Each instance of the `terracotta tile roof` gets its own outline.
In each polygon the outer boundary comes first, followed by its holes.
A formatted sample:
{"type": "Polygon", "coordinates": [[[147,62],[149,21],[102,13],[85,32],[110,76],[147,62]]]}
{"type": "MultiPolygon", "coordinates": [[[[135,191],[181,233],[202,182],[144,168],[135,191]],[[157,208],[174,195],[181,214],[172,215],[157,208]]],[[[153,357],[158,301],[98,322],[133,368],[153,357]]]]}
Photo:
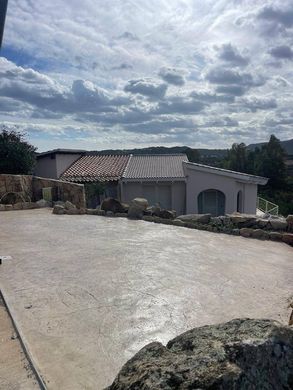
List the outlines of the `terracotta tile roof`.
{"type": "Polygon", "coordinates": [[[139,155],[131,156],[128,163],[122,178],[129,179],[150,179],[185,178],[183,167],[183,161],[188,161],[187,155],[183,154],[168,154],[164,155],[139,155]]]}
{"type": "Polygon", "coordinates": [[[114,181],[120,179],[123,173],[128,162],[130,156],[126,155],[97,155],[93,156],[87,155],[89,156],[83,156],[76,161],[61,175],[60,179],[68,181],[79,182],[109,181],[114,181]]]}

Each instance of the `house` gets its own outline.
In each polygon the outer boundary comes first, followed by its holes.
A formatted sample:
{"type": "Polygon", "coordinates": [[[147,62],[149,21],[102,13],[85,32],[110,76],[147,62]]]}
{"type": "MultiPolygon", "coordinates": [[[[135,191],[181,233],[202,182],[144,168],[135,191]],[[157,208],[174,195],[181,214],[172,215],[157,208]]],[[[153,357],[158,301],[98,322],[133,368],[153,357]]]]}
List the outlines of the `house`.
{"type": "Polygon", "coordinates": [[[86,192],[88,207],[95,207],[101,202],[102,198],[107,197],[121,198],[119,182],[126,167],[130,157],[129,155],[84,155],[70,165],[60,176],[61,180],[84,184],[86,192]],[[95,186],[98,182],[101,186],[95,186]]]}
{"type": "Polygon", "coordinates": [[[136,197],[144,197],[152,204],[159,203],[164,208],[176,210],[177,214],[202,213],[209,213],[213,215],[224,215],[235,211],[256,214],[257,186],[267,184],[267,179],[265,178],[189,162],[186,155],[182,154],[173,155],[147,155],[131,156],[120,183],[122,201],[127,202],[136,197]]]}
{"type": "Polygon", "coordinates": [[[143,197],[147,199],[149,203],[153,205],[159,203],[163,208],[170,209],[174,209],[179,214],[185,213],[186,205],[186,179],[183,167],[183,162],[188,160],[186,154],[172,154],[168,155],[139,155],[131,156],[124,173],[120,181],[121,193],[121,198],[123,202],[127,202],[136,197],[143,197]]]}
{"type": "Polygon", "coordinates": [[[222,215],[229,213],[238,212],[252,214],[256,214],[257,193],[258,185],[265,185],[269,179],[266,178],[237,172],[190,162],[183,162],[186,179],[186,213],[210,213],[213,215],[222,215]]]}
{"type": "Polygon", "coordinates": [[[71,164],[77,160],[83,155],[85,154],[85,150],[61,149],[55,149],[46,152],[38,153],[36,156],[36,164],[34,172],[36,176],[55,179],[59,179],[61,175],[71,164]]]}
{"type": "Polygon", "coordinates": [[[215,216],[233,212],[256,213],[257,193],[258,185],[265,185],[269,179],[261,177],[190,162],[185,154],[139,155],[88,155],[83,151],[64,151],[58,150],[47,152],[38,158],[37,171],[39,176],[44,176],[48,173],[57,175],[62,180],[86,184],[86,192],[92,195],[88,197],[88,207],[94,207],[101,202],[100,190],[96,193],[88,189],[94,189],[97,184],[103,184],[104,196],[109,196],[117,198],[126,203],[137,197],[145,197],[151,205],[158,203],[164,208],[176,210],[177,214],[202,213],[210,213],[215,216]],[[50,161],[55,159],[55,165],[50,161]],[[53,154],[54,158],[49,157],[53,154]]]}

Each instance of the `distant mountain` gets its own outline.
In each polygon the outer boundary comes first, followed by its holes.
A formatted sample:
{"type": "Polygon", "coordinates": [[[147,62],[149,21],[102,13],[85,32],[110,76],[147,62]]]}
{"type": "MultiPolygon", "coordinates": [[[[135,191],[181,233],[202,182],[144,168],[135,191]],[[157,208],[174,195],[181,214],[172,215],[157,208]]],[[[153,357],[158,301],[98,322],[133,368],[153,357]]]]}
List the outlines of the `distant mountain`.
{"type": "Polygon", "coordinates": [[[196,150],[200,153],[200,156],[206,157],[210,157],[221,158],[225,157],[228,149],[203,149],[191,148],[186,146],[182,146],[168,147],[158,146],[160,147],[152,147],[129,149],[110,149],[99,151],[90,151],[86,154],[97,155],[106,155],[113,154],[111,155],[124,154],[131,154],[135,155],[148,154],[173,154],[184,153],[189,154],[191,151],[196,150]]]}
{"type": "MultiPolygon", "coordinates": [[[[113,154],[111,155],[126,154],[140,155],[143,154],[171,154],[184,153],[191,157],[193,154],[194,149],[196,149],[200,155],[200,161],[202,162],[217,161],[222,159],[227,156],[228,149],[215,149],[191,148],[186,146],[182,146],[168,147],[161,146],[157,147],[152,147],[129,149],[110,149],[99,151],[89,151],[85,153],[92,155],[106,155],[113,154]]],[[[293,139],[289,140],[281,141],[281,144],[288,155],[293,155],[293,139]]],[[[250,150],[254,150],[256,147],[260,147],[266,144],[265,142],[263,143],[251,144],[246,147],[250,150]]]]}
{"type": "MultiPolygon", "coordinates": [[[[293,155],[293,139],[290,140],[282,141],[281,140],[281,145],[287,154],[288,156],[293,155]]],[[[251,144],[246,147],[250,150],[254,150],[256,147],[260,148],[266,144],[266,142],[262,142],[264,143],[251,144]]]]}

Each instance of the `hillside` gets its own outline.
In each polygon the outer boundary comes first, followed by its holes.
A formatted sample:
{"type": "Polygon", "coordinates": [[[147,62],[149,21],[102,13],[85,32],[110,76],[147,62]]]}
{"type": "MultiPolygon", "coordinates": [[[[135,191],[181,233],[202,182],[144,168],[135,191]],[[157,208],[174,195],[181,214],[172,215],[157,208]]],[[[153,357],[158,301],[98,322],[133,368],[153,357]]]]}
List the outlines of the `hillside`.
{"type": "MultiPolygon", "coordinates": [[[[135,155],[144,154],[162,154],[183,153],[190,154],[195,149],[185,146],[181,146],[169,147],[160,146],[156,147],[152,147],[129,149],[110,149],[98,151],[91,151],[86,153],[93,155],[94,154],[115,154],[113,155],[122,154],[131,154],[135,155]]],[[[224,158],[227,154],[228,149],[207,149],[199,148],[195,150],[199,152],[201,158],[204,160],[207,158],[216,159],[220,159],[224,158]]],[[[293,155],[293,139],[289,140],[281,141],[281,144],[288,155],[293,155]]],[[[265,142],[261,143],[251,144],[246,147],[250,150],[254,150],[256,147],[260,147],[266,144],[265,142]]]]}
{"type": "MultiPolygon", "coordinates": [[[[293,139],[289,140],[283,141],[280,142],[283,148],[288,155],[293,155],[293,139]]],[[[263,142],[265,143],[261,143],[251,144],[246,147],[250,150],[254,150],[256,147],[261,148],[261,146],[265,145],[267,143],[263,142]]]]}

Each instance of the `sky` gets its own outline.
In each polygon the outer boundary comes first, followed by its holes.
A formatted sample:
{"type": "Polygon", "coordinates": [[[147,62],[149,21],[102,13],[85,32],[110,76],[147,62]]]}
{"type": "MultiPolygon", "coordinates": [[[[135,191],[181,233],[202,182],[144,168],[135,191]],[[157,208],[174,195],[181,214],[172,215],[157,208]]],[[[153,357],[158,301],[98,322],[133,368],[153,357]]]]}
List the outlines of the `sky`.
{"type": "Polygon", "coordinates": [[[266,141],[272,133],[282,140],[293,138],[293,2],[285,0],[266,1],[262,0],[167,0],[55,0],[45,1],[23,0],[9,0],[3,44],[0,54],[0,124],[26,133],[29,140],[42,151],[54,148],[70,148],[94,150],[137,147],[186,145],[197,148],[226,148],[237,142],[252,143],[266,141]]]}

